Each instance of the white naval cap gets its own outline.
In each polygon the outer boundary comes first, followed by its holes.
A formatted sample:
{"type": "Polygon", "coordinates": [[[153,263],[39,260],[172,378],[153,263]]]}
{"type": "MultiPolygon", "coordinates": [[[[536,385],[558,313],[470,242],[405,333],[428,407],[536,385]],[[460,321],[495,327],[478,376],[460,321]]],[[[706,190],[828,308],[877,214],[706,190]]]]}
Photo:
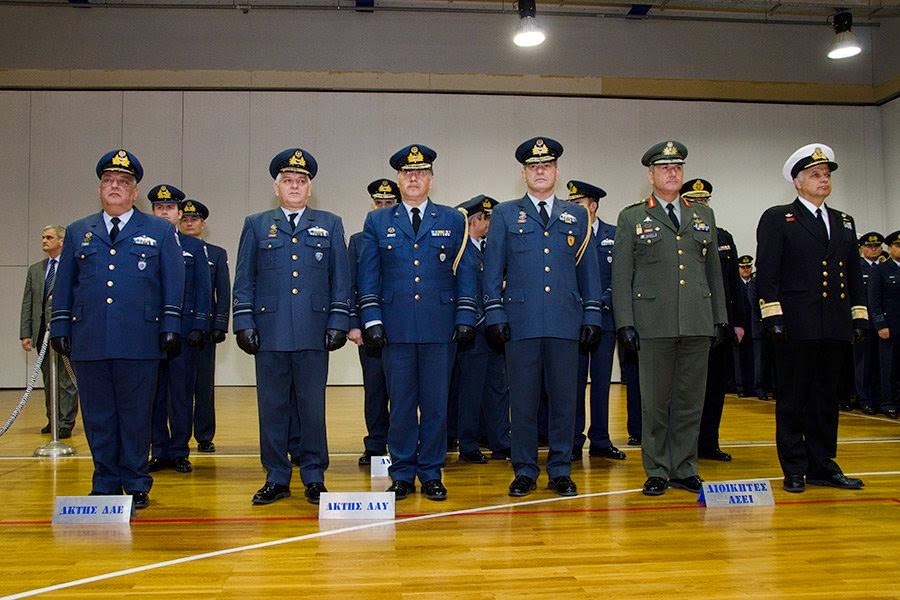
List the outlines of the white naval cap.
{"type": "Polygon", "coordinates": [[[812,143],[803,146],[794,152],[785,162],[783,168],[783,176],[788,182],[792,182],[798,173],[803,170],[821,164],[828,164],[832,172],[838,169],[838,165],[834,161],[835,157],[834,152],[831,147],[821,143],[812,143]]]}

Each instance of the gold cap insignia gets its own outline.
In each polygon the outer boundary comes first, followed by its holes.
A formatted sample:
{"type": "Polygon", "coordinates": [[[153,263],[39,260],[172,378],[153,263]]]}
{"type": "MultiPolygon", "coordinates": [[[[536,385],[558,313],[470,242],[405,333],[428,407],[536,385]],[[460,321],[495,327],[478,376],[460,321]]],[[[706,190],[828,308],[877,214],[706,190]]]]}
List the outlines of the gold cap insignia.
{"type": "Polygon", "coordinates": [[[130,160],[128,157],[127,153],[124,149],[120,149],[117,153],[112,159],[112,164],[118,166],[127,168],[131,166],[130,160]]]}
{"type": "Polygon", "coordinates": [[[297,149],[291,157],[288,162],[289,165],[294,166],[306,167],[306,161],[301,150],[297,149]]]}
{"type": "Polygon", "coordinates": [[[184,205],[183,212],[188,213],[188,212],[193,213],[197,212],[197,210],[195,206],[192,202],[189,201],[184,205]]]}
{"type": "Polygon", "coordinates": [[[407,160],[408,163],[420,163],[424,161],[424,157],[417,146],[412,146],[408,155],[407,160]]]}
{"type": "Polygon", "coordinates": [[[544,140],[540,138],[536,140],[535,144],[532,149],[532,156],[540,156],[548,154],[549,150],[544,141],[544,140]]]}
{"type": "Polygon", "coordinates": [[[569,193],[573,195],[578,193],[577,187],[572,183],[570,182],[568,185],[568,189],[569,193]]]}
{"type": "Polygon", "coordinates": [[[379,192],[384,193],[390,193],[392,192],[392,188],[389,181],[385,180],[383,180],[378,189],[379,192]]]}
{"type": "Polygon", "coordinates": [[[159,189],[157,193],[157,199],[171,199],[172,195],[170,190],[168,190],[167,186],[163,185],[159,189]]]}
{"type": "Polygon", "coordinates": [[[699,180],[695,181],[695,182],[692,187],[694,191],[703,191],[704,187],[703,183],[699,180]]]}
{"type": "Polygon", "coordinates": [[[828,158],[819,147],[815,147],[813,154],[812,152],[811,158],[815,160],[823,160],[827,161],[828,158]]]}
{"type": "Polygon", "coordinates": [[[486,214],[490,214],[492,210],[492,205],[490,200],[488,199],[484,199],[481,204],[482,208],[482,209],[486,214]]]}
{"type": "Polygon", "coordinates": [[[669,141],[663,150],[662,154],[666,156],[673,156],[678,154],[678,150],[675,147],[673,142],[669,141]]]}

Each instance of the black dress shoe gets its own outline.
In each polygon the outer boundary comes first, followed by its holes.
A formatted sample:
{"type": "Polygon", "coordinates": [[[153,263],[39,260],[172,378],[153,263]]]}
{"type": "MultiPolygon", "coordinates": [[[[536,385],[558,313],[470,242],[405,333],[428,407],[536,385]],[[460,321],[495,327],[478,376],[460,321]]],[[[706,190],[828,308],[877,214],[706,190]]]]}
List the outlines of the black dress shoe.
{"type": "Polygon", "coordinates": [[[758,399],[766,401],[770,400],[770,397],[768,393],[762,392],[764,393],[760,393],[757,395],[758,399]]]}
{"type": "Polygon", "coordinates": [[[861,479],[847,477],[842,473],[835,473],[821,477],[807,477],[807,483],[811,485],[826,486],[844,489],[860,489],[865,486],[861,479]]]}
{"type": "Polygon", "coordinates": [[[198,452],[205,453],[216,453],[216,448],[213,442],[209,441],[202,441],[198,443],[198,452]]]}
{"type": "Polygon", "coordinates": [[[453,451],[458,449],[458,439],[456,438],[448,438],[447,445],[447,451],[453,451]]]}
{"type": "Polygon", "coordinates": [[[427,481],[422,484],[422,492],[427,499],[435,501],[442,501],[447,499],[447,490],[440,480],[435,479],[427,481]]]}
{"type": "Polygon", "coordinates": [[[840,410],[842,411],[849,412],[853,410],[853,408],[850,402],[841,402],[839,406],[840,410]]]}
{"type": "Polygon", "coordinates": [[[785,476],[783,486],[785,491],[792,493],[801,493],[805,491],[804,475],[795,474],[785,476]]]}
{"type": "Polygon", "coordinates": [[[627,441],[627,445],[630,446],[641,446],[641,441],[640,437],[636,436],[629,436],[627,441]]]}
{"type": "Polygon", "coordinates": [[[177,472],[182,473],[188,473],[193,471],[193,467],[191,461],[186,457],[178,457],[174,459],[174,467],[177,472]]]}
{"type": "Polygon", "coordinates": [[[148,492],[130,492],[133,502],[132,504],[135,509],[143,509],[148,507],[150,503],[149,496],[148,492]]]}
{"type": "Polygon", "coordinates": [[[415,492],[415,484],[401,480],[395,480],[386,491],[395,493],[395,502],[406,498],[410,494],[415,492]]]}
{"type": "Polygon", "coordinates": [[[317,505],[320,503],[320,494],[328,491],[323,482],[314,482],[305,486],[306,488],[304,495],[309,503],[317,505]]]}
{"type": "Polygon", "coordinates": [[[699,494],[702,490],[702,479],[697,475],[684,478],[670,478],[668,485],[674,488],[683,489],[690,492],[699,494]]]}
{"type": "Polygon", "coordinates": [[[624,452],[612,445],[605,448],[591,446],[589,450],[589,455],[592,457],[602,457],[615,460],[625,460],[627,456],[624,452]]]}
{"type": "Polygon", "coordinates": [[[575,447],[572,451],[570,458],[570,462],[574,462],[577,461],[582,460],[583,456],[583,447],[575,447]]]}
{"type": "Polygon", "coordinates": [[[570,477],[566,476],[561,476],[556,478],[551,478],[548,483],[548,488],[552,490],[560,496],[568,497],[577,495],[577,487],[570,477]]]}
{"type": "Polygon", "coordinates": [[[48,422],[48,424],[44,426],[41,430],[41,433],[44,434],[49,434],[51,430],[51,426],[48,422]]]}
{"type": "Polygon", "coordinates": [[[643,486],[642,493],[648,496],[657,496],[662,495],[665,493],[667,486],[666,480],[660,477],[651,476],[646,480],[643,486]]]}
{"type": "Polygon", "coordinates": [[[511,451],[508,447],[504,449],[492,451],[491,456],[492,460],[511,460],[511,451]]]}
{"type": "Polygon", "coordinates": [[[728,462],[732,461],[732,457],[730,454],[723,451],[719,448],[709,451],[699,451],[698,454],[699,458],[724,462],[728,462]]]}
{"type": "Polygon", "coordinates": [[[173,467],[174,463],[172,460],[155,457],[151,458],[148,464],[148,472],[156,472],[164,469],[173,467]]]}
{"type": "Polygon", "coordinates": [[[264,505],[272,503],[280,499],[291,496],[290,488],[286,485],[282,485],[269,482],[266,482],[264,486],[258,490],[252,499],[252,504],[257,505],[264,505]]]}
{"type": "Polygon", "coordinates": [[[516,497],[523,497],[528,495],[536,489],[536,481],[528,476],[522,475],[518,475],[509,486],[509,496],[516,497]]]}
{"type": "MultiPolygon", "coordinates": [[[[898,411],[895,409],[886,409],[883,411],[885,415],[886,416],[891,419],[898,419],[898,411]]],[[[60,438],[62,438],[62,431],[60,434],[60,438]]]]}
{"type": "Polygon", "coordinates": [[[459,461],[477,464],[486,464],[488,461],[485,455],[481,452],[480,448],[475,450],[466,452],[459,452],[459,461]]]}
{"type": "Polygon", "coordinates": [[[67,439],[71,438],[72,434],[70,428],[60,428],[59,432],[58,439],[67,439]]]}
{"type": "Polygon", "coordinates": [[[867,415],[874,415],[878,412],[874,409],[874,407],[868,404],[860,406],[862,412],[867,415]]]}

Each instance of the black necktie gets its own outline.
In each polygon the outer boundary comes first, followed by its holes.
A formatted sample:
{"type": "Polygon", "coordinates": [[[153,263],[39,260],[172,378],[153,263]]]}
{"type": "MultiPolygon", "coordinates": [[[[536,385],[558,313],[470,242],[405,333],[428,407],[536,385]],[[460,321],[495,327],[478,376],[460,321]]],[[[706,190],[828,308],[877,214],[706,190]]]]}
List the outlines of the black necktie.
{"type": "Polygon", "coordinates": [[[549,221],[549,215],[546,209],[546,201],[541,201],[538,203],[540,216],[545,227],[549,221]]]}
{"type": "Polygon", "coordinates": [[[483,253],[485,249],[486,244],[486,240],[485,239],[481,239],[479,243],[480,249],[481,252],[483,253]]]}
{"type": "Polygon", "coordinates": [[[666,208],[668,215],[676,230],[676,231],[680,228],[680,224],[674,210],[674,206],[672,203],[668,203],[666,208]]]}
{"type": "Polygon", "coordinates": [[[827,241],[829,238],[828,232],[823,216],[821,208],[817,208],[815,212],[820,238],[827,241]]]}
{"type": "Polygon", "coordinates": [[[112,217],[111,221],[113,225],[109,233],[110,241],[114,243],[116,238],[120,231],[119,224],[121,221],[119,217],[112,217]]]}
{"type": "Polygon", "coordinates": [[[45,278],[43,298],[45,304],[49,295],[54,283],[56,272],[56,259],[50,259],[49,264],[49,269],[45,278]]]}
{"type": "Polygon", "coordinates": [[[418,207],[414,207],[411,209],[412,217],[412,226],[414,231],[417,235],[421,222],[420,211],[418,207]]]}
{"type": "Polygon", "coordinates": [[[295,231],[296,227],[296,219],[298,215],[298,213],[290,213],[288,216],[291,226],[292,233],[295,231]]]}

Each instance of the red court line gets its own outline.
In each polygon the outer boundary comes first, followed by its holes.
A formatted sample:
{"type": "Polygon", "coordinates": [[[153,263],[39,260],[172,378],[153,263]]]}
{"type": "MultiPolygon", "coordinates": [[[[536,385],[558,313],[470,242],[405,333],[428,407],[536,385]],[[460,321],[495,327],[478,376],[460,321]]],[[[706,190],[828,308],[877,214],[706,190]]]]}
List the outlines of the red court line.
{"type": "MultiPolygon", "coordinates": [[[[675,505],[558,509],[521,510],[513,507],[495,510],[481,510],[474,512],[464,512],[464,508],[447,516],[460,517],[494,516],[505,514],[523,515],[633,512],[705,509],[705,505],[698,503],[675,505]]],[[[181,523],[199,524],[204,523],[281,522],[317,521],[319,516],[298,516],[294,517],[227,517],[136,519],[131,521],[132,525],[147,525],[181,523]]],[[[779,502],[774,506],[808,505],[815,504],[842,504],[888,502],[900,504],[900,498],[890,497],[876,497],[874,498],[856,498],[809,500],[799,500],[779,502]]],[[[36,520],[32,521],[0,521],[0,527],[13,526],[50,525],[51,520],[36,520]]],[[[396,515],[397,520],[426,516],[440,513],[409,513],[396,515]]]]}

